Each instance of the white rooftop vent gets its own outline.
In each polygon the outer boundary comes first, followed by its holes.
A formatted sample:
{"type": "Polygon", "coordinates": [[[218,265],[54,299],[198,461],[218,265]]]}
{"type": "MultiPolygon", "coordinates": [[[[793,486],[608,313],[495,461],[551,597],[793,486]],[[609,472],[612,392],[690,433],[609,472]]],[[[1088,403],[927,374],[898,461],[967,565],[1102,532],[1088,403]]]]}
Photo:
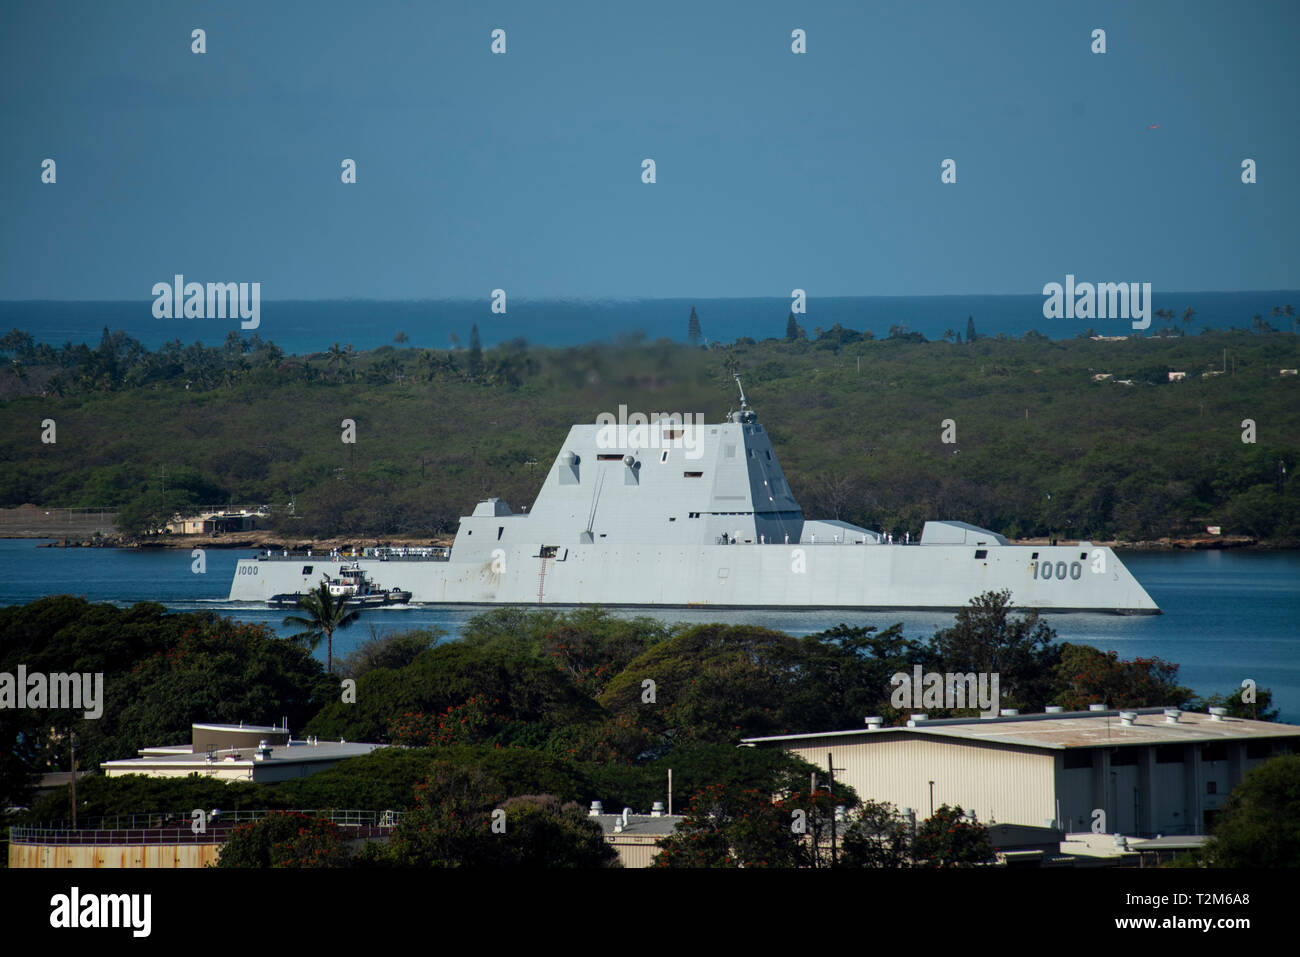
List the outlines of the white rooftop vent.
{"type": "Polygon", "coordinates": [[[1223,721],[1225,716],[1227,713],[1227,709],[1223,707],[1212,707],[1208,709],[1212,721],[1223,721]]]}
{"type": "Polygon", "coordinates": [[[662,817],[664,814],[664,802],[660,801],[654,801],[651,811],[651,817],[662,817]]]}
{"type": "Polygon", "coordinates": [[[1180,710],[1176,708],[1169,708],[1164,710],[1164,712],[1166,723],[1173,724],[1177,724],[1179,720],[1180,710]]]}
{"type": "Polygon", "coordinates": [[[883,723],[883,718],[880,716],[867,716],[865,720],[868,730],[876,730],[882,727],[883,723]]]}
{"type": "Polygon", "coordinates": [[[1064,712],[1064,708],[1061,706],[1047,706],[1045,709],[1045,713],[1052,714],[1059,714],[1064,712]]]}
{"type": "Polygon", "coordinates": [[[591,801],[591,806],[589,812],[589,816],[598,816],[603,814],[603,806],[602,802],[598,800],[591,801]]]}
{"type": "Polygon", "coordinates": [[[1019,716],[1019,710],[1012,708],[1004,708],[999,711],[1000,716],[1004,717],[1019,716]]]}
{"type": "Polygon", "coordinates": [[[930,718],[927,713],[918,713],[912,715],[908,723],[908,727],[913,727],[926,721],[930,718]]]}
{"type": "Polygon", "coordinates": [[[1122,725],[1126,727],[1132,727],[1138,714],[1133,711],[1121,711],[1119,715],[1122,725]]]}
{"type": "Polygon", "coordinates": [[[1103,712],[1108,710],[1104,703],[1094,703],[1089,705],[1089,712],[1103,712]]]}

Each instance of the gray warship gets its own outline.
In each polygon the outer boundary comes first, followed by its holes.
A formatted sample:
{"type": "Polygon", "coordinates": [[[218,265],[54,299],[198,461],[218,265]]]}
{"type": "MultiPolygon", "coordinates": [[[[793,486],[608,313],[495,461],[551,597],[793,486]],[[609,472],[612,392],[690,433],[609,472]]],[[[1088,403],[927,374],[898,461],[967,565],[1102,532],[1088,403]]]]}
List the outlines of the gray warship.
{"type": "Polygon", "coordinates": [[[902,542],[844,521],[803,518],[765,430],[740,390],[740,406],[719,423],[703,423],[702,416],[605,414],[594,423],[572,426],[531,509],[519,514],[498,497],[482,501],[461,521],[451,548],[367,549],[352,553],[266,552],[238,561],[229,596],[232,601],[265,602],[278,594],[302,592],[345,562],[423,603],[469,605],[501,605],[899,610],[955,610],[985,591],[1008,589],[1016,606],[1051,612],[1161,614],[1157,605],[1110,548],[1086,543],[1012,546],[1001,534],[960,521],[926,521],[919,539],[902,542]]]}

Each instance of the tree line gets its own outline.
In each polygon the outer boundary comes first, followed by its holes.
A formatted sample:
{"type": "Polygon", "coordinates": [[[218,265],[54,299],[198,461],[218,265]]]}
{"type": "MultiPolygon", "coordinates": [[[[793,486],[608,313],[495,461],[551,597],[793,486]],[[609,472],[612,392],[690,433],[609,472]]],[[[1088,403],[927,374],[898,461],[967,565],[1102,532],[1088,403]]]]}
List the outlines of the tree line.
{"type": "MultiPolygon", "coordinates": [[[[271,723],[286,715],[296,734],[393,745],[308,778],[264,786],[202,779],[88,778],[77,785],[78,818],[180,811],[194,807],[275,810],[334,808],[407,811],[391,842],[335,862],[379,866],[519,866],[528,847],[556,847],[557,862],[604,867],[607,847],[594,839],[584,809],[592,800],[643,810],[664,799],[669,769],[684,827],[662,853],[662,866],[823,866],[823,837],[843,805],[846,862],[864,866],[943,866],[970,861],[979,833],[935,844],[962,816],[960,809],[940,809],[937,820],[902,825],[898,809],[873,803],[842,785],[808,784],[815,767],[779,749],[735,747],[740,738],[859,727],[865,713],[903,724],[915,709],[892,705],[893,675],[920,665],[927,671],[1001,671],[1003,705],[1034,712],[1047,705],[1202,708],[1224,703],[1235,716],[1275,718],[1267,689],[1246,705],[1231,690],[1202,700],[1177,682],[1177,665],[1155,659],[1128,659],[1062,642],[1034,612],[1011,608],[1005,592],[981,595],[927,641],[904,638],[900,627],[844,626],[801,638],[757,626],[671,625],[649,618],[623,619],[593,608],[567,612],[502,608],[474,617],[458,642],[430,630],[370,639],[327,672],[302,644],[207,613],[172,613],[153,603],[120,608],[61,595],[0,610],[0,672],[104,671],[104,715],[92,721],[76,710],[0,710],[0,808],[26,807],[11,821],[28,824],[69,817],[68,788],[31,803],[36,775],[69,767],[74,733],[80,768],[134,755],[142,747],[187,740],[193,722],[271,723]],[[807,813],[810,831],[772,834],[769,825],[796,806],[807,813]],[[495,840],[491,812],[505,807],[525,845],[495,840]],[[340,694],[344,677],[355,681],[355,701],[340,694]]],[[[277,817],[250,828],[230,859],[264,862],[286,820],[277,817]]],[[[325,822],[307,827],[310,854],[334,841],[325,822]]],[[[926,708],[933,715],[977,713],[926,708]]],[[[301,858],[296,844],[280,862],[301,858]]]]}
{"type": "Polygon", "coordinates": [[[1135,541],[1206,534],[1206,528],[1282,544],[1300,542],[1300,498],[1291,486],[1300,454],[1300,406],[1293,395],[1298,379],[1280,373],[1300,366],[1300,342],[1291,335],[1226,332],[1108,342],[1024,337],[925,342],[906,332],[879,339],[835,326],[814,338],[746,340],[697,348],[660,339],[545,350],[518,340],[487,349],[437,351],[387,347],[362,353],[337,344],[321,354],[288,357],[271,343],[233,333],[221,349],[172,342],[152,352],[120,333],[106,333],[99,347],[49,347],[17,332],[0,339],[10,362],[0,364],[0,505],[114,508],[125,533],[146,534],[180,510],[217,504],[271,505],[277,530],[292,537],[447,535],[477,499],[497,494],[519,508],[532,502],[569,427],[624,404],[696,410],[717,422],[736,397],[732,375],[739,372],[805,512],[916,538],[926,518],[959,518],[1013,536],[1135,541]],[[347,417],[357,423],[357,444],[340,443],[340,422],[347,417]],[[42,421],[57,422],[58,442],[42,442],[42,421]]]}

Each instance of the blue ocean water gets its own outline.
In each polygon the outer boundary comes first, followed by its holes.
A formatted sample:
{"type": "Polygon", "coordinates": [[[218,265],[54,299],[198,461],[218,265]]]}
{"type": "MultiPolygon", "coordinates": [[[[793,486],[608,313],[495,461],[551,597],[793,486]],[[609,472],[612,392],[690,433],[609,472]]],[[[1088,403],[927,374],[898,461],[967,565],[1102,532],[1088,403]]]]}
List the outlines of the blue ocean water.
{"type": "MultiPolygon", "coordinates": [[[[1300,551],[1120,552],[1122,559],[1165,612],[1162,616],[1054,615],[1048,619],[1060,640],[1086,644],[1130,658],[1156,656],[1180,665],[1179,680],[1201,694],[1230,692],[1247,677],[1272,690],[1283,720],[1300,724],[1300,551]]],[[[193,573],[190,551],[175,549],[78,549],[38,548],[36,540],[0,540],[0,605],[22,604],[46,595],[66,593],[121,604],[155,600],[174,610],[209,610],[282,633],[283,611],[226,600],[237,559],[251,551],[208,549],[204,574],[193,573]]],[[[887,626],[901,620],[909,637],[927,637],[953,621],[947,613],[871,613],[629,609],[617,612],[629,616],[646,615],[676,622],[756,623],[798,635],[809,634],[842,623],[887,626]]],[[[410,628],[442,628],[453,639],[481,608],[464,606],[418,606],[366,611],[358,624],[335,635],[335,655],[345,654],[374,633],[382,635],[410,628]]],[[[316,655],[324,659],[323,644],[316,655]]]]}
{"type": "MultiPolygon", "coordinates": [[[[784,336],[791,303],[789,298],[747,298],[568,301],[509,299],[505,315],[492,313],[487,297],[482,300],[374,301],[366,300],[262,301],[259,327],[254,332],[293,354],[323,351],[336,341],[363,351],[392,343],[399,330],[407,333],[411,347],[446,349],[454,336],[464,345],[476,323],[485,346],[521,337],[536,345],[563,346],[611,339],[641,331],[650,339],[685,339],[690,309],[696,308],[706,340],[729,342],[744,335],[756,339],[784,336]]],[[[1129,320],[1044,319],[1042,295],[968,295],[964,296],[808,298],[807,314],[796,317],[808,333],[837,324],[884,338],[895,324],[937,340],[948,328],[964,335],[968,316],[981,336],[1019,336],[1032,329],[1053,338],[1070,338],[1090,328],[1108,336],[1132,333],[1129,320]]],[[[56,347],[67,342],[97,344],[104,327],[123,330],[152,349],[172,339],[218,346],[240,323],[231,319],[156,319],[152,313],[152,300],[96,302],[0,301],[0,332],[17,327],[56,347]]],[[[1290,320],[1272,317],[1272,309],[1290,304],[1300,310],[1300,291],[1153,293],[1153,308],[1174,310],[1178,327],[1185,307],[1196,311],[1187,331],[1194,333],[1207,326],[1249,328],[1256,314],[1289,332],[1290,320]]],[[[1149,335],[1167,322],[1153,319],[1149,335]]]]}

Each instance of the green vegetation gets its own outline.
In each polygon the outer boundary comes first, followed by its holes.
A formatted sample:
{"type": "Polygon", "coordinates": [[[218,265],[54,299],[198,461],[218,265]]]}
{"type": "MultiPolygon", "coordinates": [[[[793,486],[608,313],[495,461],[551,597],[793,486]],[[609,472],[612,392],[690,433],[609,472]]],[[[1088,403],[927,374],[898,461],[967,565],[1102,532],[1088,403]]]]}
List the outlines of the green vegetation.
{"type": "Polygon", "coordinates": [[[530,503],[569,426],[617,408],[701,411],[715,421],[735,398],[731,371],[741,372],[806,513],[916,536],[925,518],[959,517],[1013,536],[1137,540],[1202,533],[1209,524],[1234,534],[1291,542],[1300,541],[1300,494],[1287,486],[1300,458],[1300,379],[1279,376],[1280,369],[1300,367],[1300,337],[1259,329],[1106,341],[970,337],[928,343],[900,325],[885,339],[837,326],[808,338],[791,315],[784,338],[695,348],[662,340],[546,350],[515,341],[467,352],[384,347],[365,353],[341,347],[310,356],[290,357],[270,343],[232,333],[220,349],[172,342],[152,353],[121,333],[106,333],[99,347],[37,345],[21,331],[1,337],[0,507],[24,504],[117,508],[124,530],[146,532],[177,510],[197,505],[271,504],[279,531],[300,536],[448,533],[478,497],[500,494],[517,508],[530,503]],[[343,418],[357,421],[357,446],[338,441],[343,418]],[[57,422],[57,443],[40,443],[40,423],[48,417],[57,422]],[[956,422],[956,444],[940,442],[941,421],[956,422]],[[1256,442],[1242,442],[1244,419],[1255,421],[1256,442]],[[1187,372],[1185,381],[1168,382],[1170,371],[1187,372]]]}
{"type": "Polygon", "coordinates": [[[275,812],[257,821],[236,826],[228,840],[223,845],[217,866],[224,868],[266,868],[270,867],[323,868],[346,866],[350,858],[347,842],[338,826],[326,820],[295,812],[275,812]]]}
{"type": "Polygon", "coordinates": [[[314,590],[298,598],[297,604],[300,614],[286,616],[283,620],[283,625],[299,627],[303,630],[288,639],[314,652],[323,637],[327,644],[327,658],[326,671],[333,674],[332,653],[332,638],[336,630],[349,627],[359,619],[361,613],[349,603],[346,597],[337,598],[332,594],[328,583],[324,581],[314,590]]]}
{"type": "Polygon", "coordinates": [[[1202,850],[1203,859],[1214,866],[1249,868],[1300,867],[1300,755],[1293,754],[1274,758],[1249,772],[1229,796],[1208,843],[1202,850]]]}
{"type": "Polygon", "coordinates": [[[356,679],[361,675],[376,668],[401,668],[413,661],[415,657],[435,644],[447,634],[440,628],[418,629],[379,637],[372,624],[370,638],[340,660],[340,677],[356,679]]]}
{"type": "Polygon", "coordinates": [[[935,811],[933,815],[918,826],[912,853],[919,866],[932,867],[950,867],[977,864],[993,858],[993,850],[984,827],[966,817],[962,807],[951,808],[945,804],[935,811]]]}
{"type": "Polygon", "coordinates": [[[653,863],[662,868],[804,867],[829,866],[831,856],[821,843],[827,841],[837,799],[826,789],[794,791],[777,799],[757,789],[731,789],[715,784],[694,796],[674,833],[662,841],[653,863]]]}
{"type": "MultiPolygon", "coordinates": [[[[190,820],[186,811],[194,809],[219,809],[225,812],[290,807],[273,790],[248,782],[225,782],[196,775],[180,778],[157,778],[140,775],[130,775],[110,778],[93,774],[79,781],[77,787],[79,821],[136,815],[174,815],[178,822],[190,820]]],[[[34,802],[22,818],[31,822],[56,822],[70,820],[70,800],[68,788],[57,789],[34,802]]]]}
{"type": "Polygon", "coordinates": [[[406,867],[567,868],[618,867],[616,852],[604,841],[602,831],[577,803],[564,803],[550,795],[523,795],[507,798],[499,783],[475,767],[436,761],[427,778],[417,789],[418,803],[406,815],[386,845],[368,845],[366,857],[367,863],[406,867]]]}
{"type": "Polygon", "coordinates": [[[967,818],[961,807],[942,806],[914,829],[891,803],[867,801],[855,809],[827,789],[794,790],[775,798],[756,789],[730,788],[718,785],[705,789],[693,798],[681,823],[672,835],[662,841],[653,864],[662,868],[838,867],[843,868],[941,868],[971,866],[992,861],[995,855],[985,827],[967,818]],[[847,807],[838,834],[832,839],[837,804],[847,807]]]}
{"type": "Polygon", "coordinates": [[[291,727],[301,727],[329,699],[338,697],[338,685],[306,651],[255,626],[240,625],[210,613],[169,613],[160,604],[144,603],[125,609],[66,596],[52,596],[26,605],[0,608],[0,672],[12,675],[23,665],[29,673],[103,673],[102,716],[87,719],[85,709],[0,708],[0,807],[25,804],[35,775],[70,768],[70,733],[76,733],[78,766],[92,769],[105,760],[135,757],[139,748],[189,741],[195,721],[274,723],[287,716],[291,727]]]}
{"type": "Polygon", "coordinates": [[[840,862],[849,868],[896,868],[908,866],[912,861],[912,844],[914,836],[911,822],[903,818],[894,805],[888,802],[865,801],[854,812],[844,836],[840,862]]]}
{"type": "MultiPolygon", "coordinates": [[[[1035,613],[1012,609],[1006,592],[981,595],[927,642],[904,639],[900,628],[838,627],[802,639],[757,626],[671,626],[648,618],[623,620],[595,607],[573,611],[494,609],[469,621],[463,641],[439,643],[431,631],[373,640],[344,662],[357,681],[355,704],[341,700],[338,681],[296,643],[207,614],[168,613],[153,603],[122,609],[61,596],[0,610],[0,672],[104,671],[103,716],[87,720],[79,711],[0,708],[0,806],[27,805],[36,774],[70,767],[69,732],[77,734],[79,767],[134,756],[138,748],[188,741],[193,721],[271,723],[286,714],[296,733],[394,745],[307,778],[263,785],[183,779],[89,777],[77,785],[78,818],[151,813],[186,816],[191,808],[411,811],[387,848],[368,848],[361,863],[378,866],[521,866],[539,856],[554,866],[605,866],[605,846],[581,810],[592,800],[643,811],[667,797],[670,771],[675,808],[690,807],[691,824],[664,859],[666,866],[821,866],[836,805],[849,809],[842,866],[945,866],[982,860],[983,844],[954,817],[901,834],[895,811],[866,802],[845,785],[808,787],[816,767],[778,748],[736,747],[742,737],[856,728],[867,713],[901,724],[910,713],[891,707],[895,672],[1000,670],[1011,701],[1034,712],[1049,704],[1202,707],[1177,681],[1177,666],[1154,659],[1125,661],[1092,649],[1059,643],[1035,613]],[[506,807],[516,843],[496,839],[492,812],[506,807]],[[790,831],[790,815],[804,813],[807,831],[790,831]]],[[[335,833],[318,821],[286,837],[281,819],[248,828],[232,861],[276,866],[306,859],[356,864],[355,849],[339,853],[335,833]]],[[[30,807],[22,821],[53,821],[70,817],[70,790],[63,786],[30,807]]],[[[1267,718],[1268,691],[1256,693],[1267,718]]]]}

